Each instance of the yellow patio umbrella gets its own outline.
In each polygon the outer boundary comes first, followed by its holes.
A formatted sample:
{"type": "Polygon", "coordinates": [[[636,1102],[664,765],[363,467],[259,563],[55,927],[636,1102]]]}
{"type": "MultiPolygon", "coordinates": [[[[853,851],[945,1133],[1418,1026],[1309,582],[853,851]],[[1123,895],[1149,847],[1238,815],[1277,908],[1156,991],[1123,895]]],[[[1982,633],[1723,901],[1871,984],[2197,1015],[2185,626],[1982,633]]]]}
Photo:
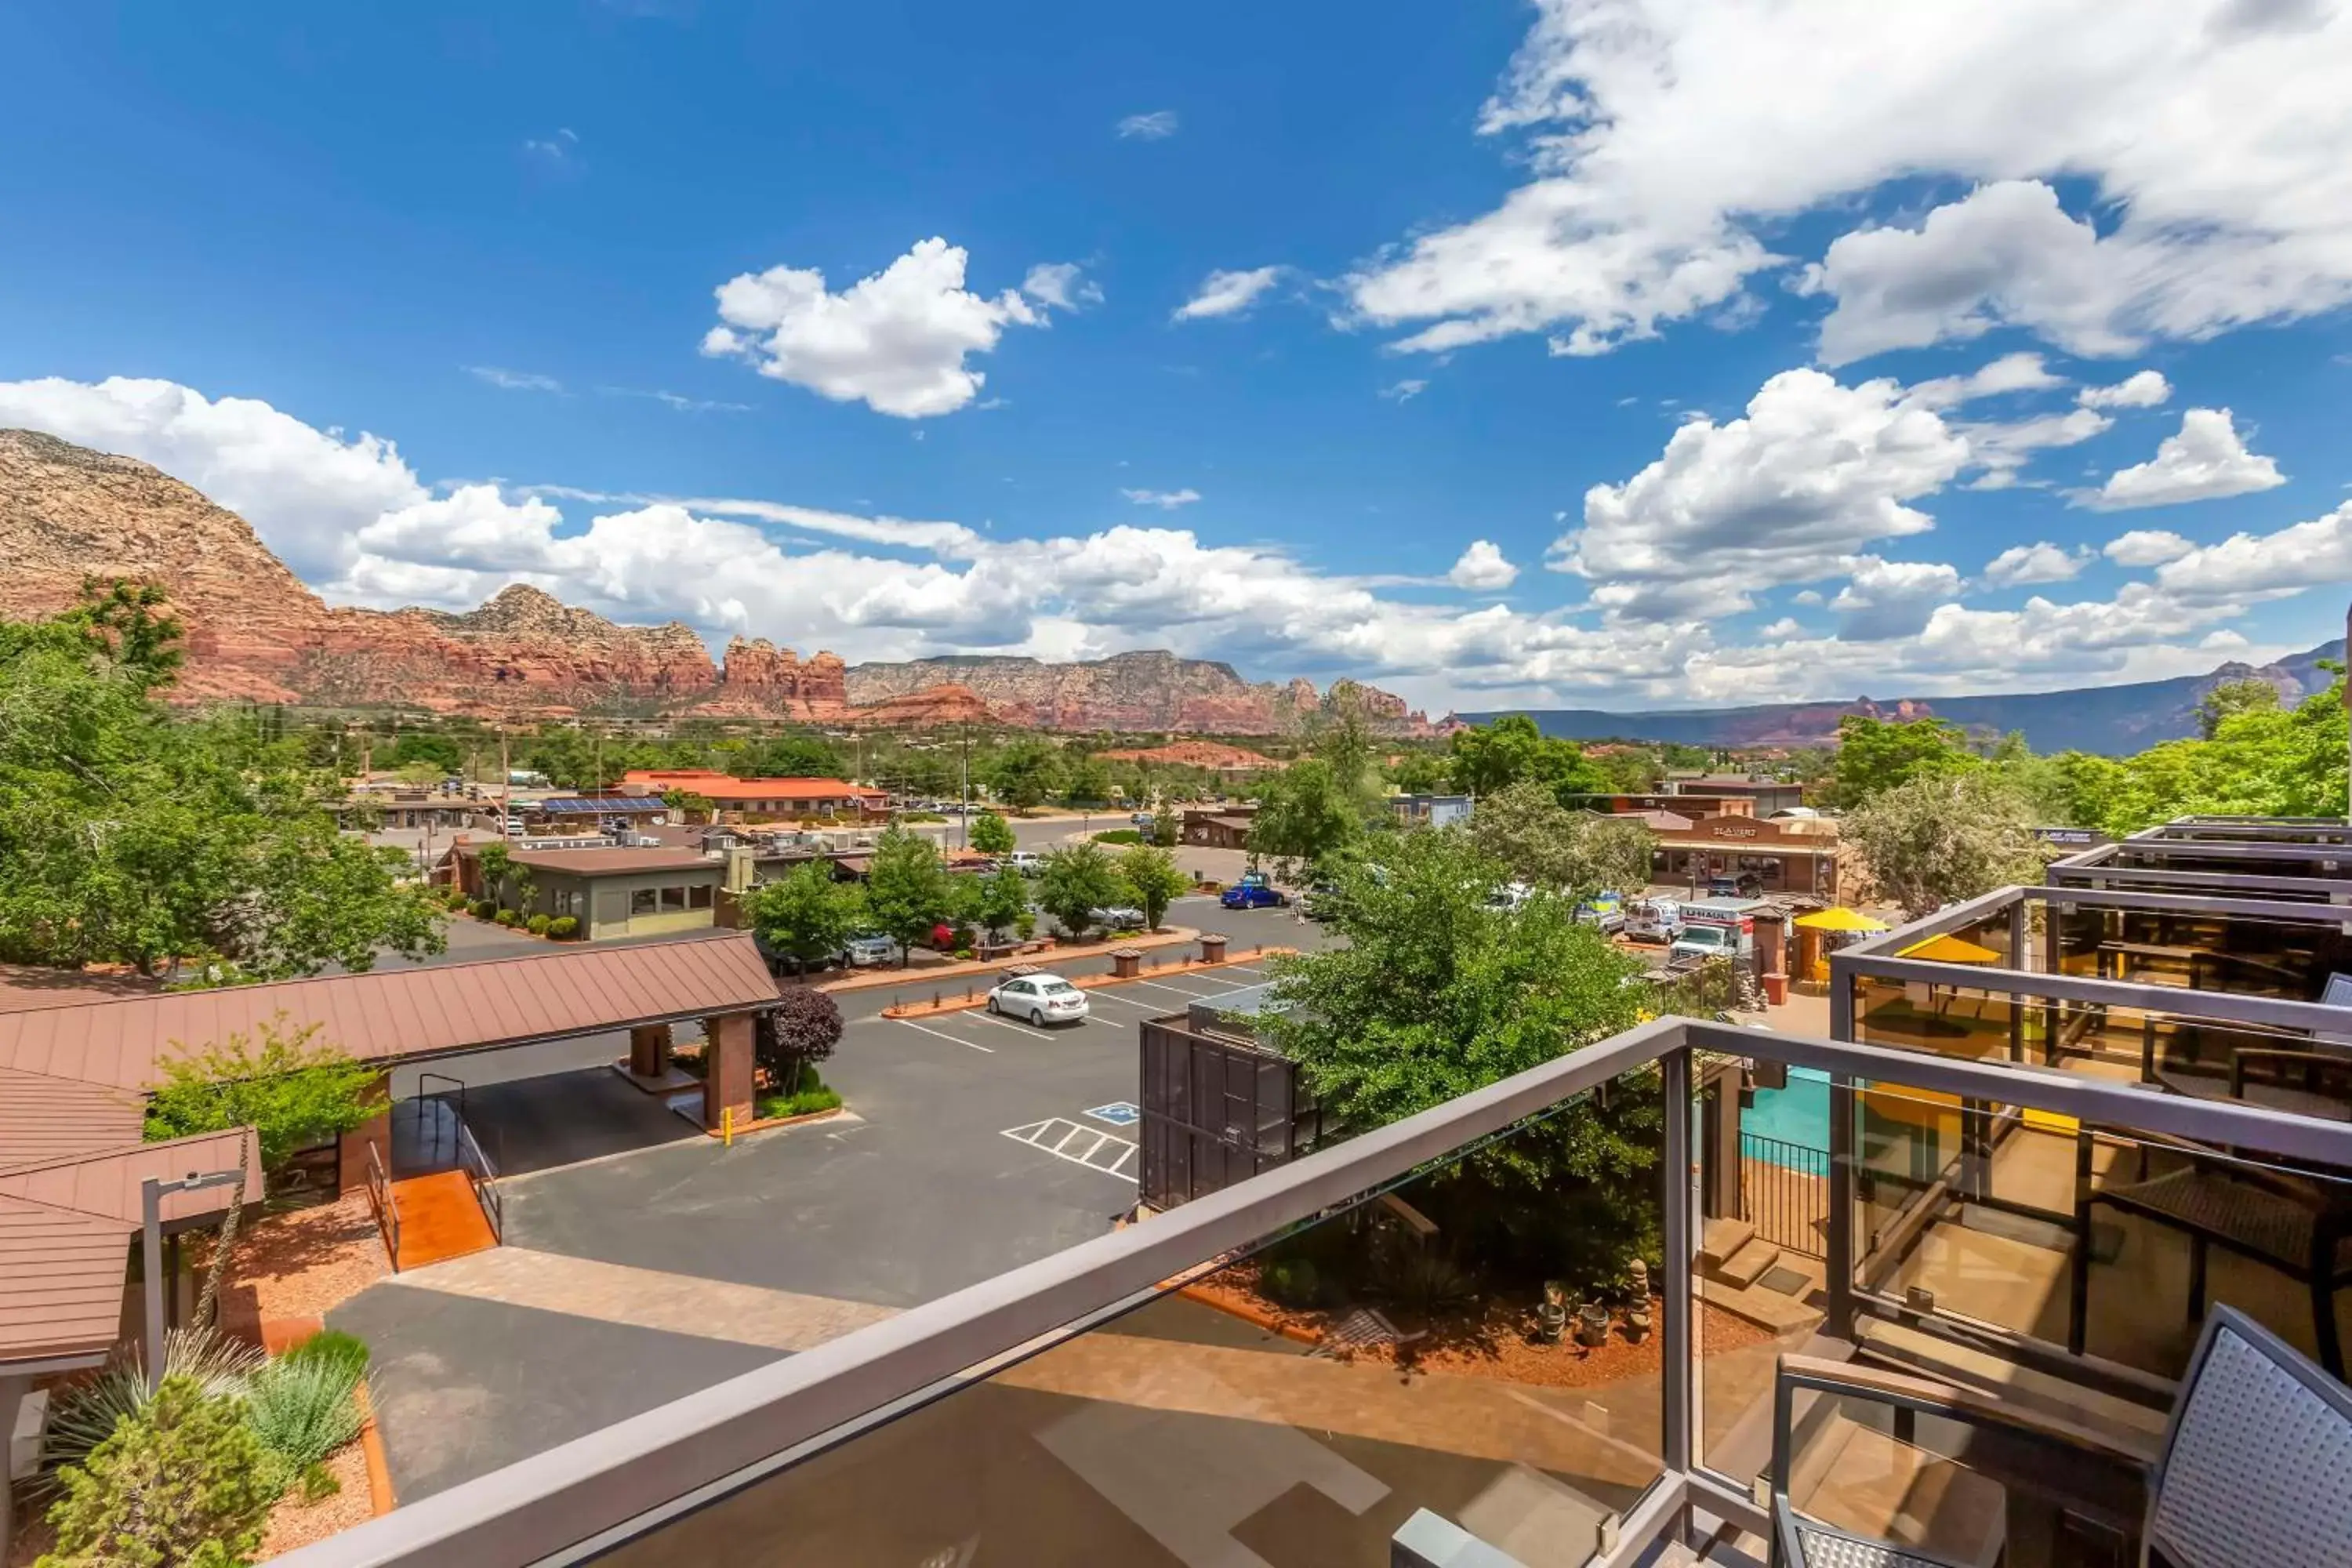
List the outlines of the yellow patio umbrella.
{"type": "Polygon", "coordinates": [[[1836,907],[1798,917],[1793,923],[1800,928],[1818,931],[1845,932],[1877,932],[1890,929],[1885,924],[1849,908],[1836,907]]]}
{"type": "Polygon", "coordinates": [[[1983,964],[1999,963],[2003,956],[1998,952],[1949,934],[1944,934],[1928,939],[1902,951],[1897,957],[1953,963],[1983,964]]]}

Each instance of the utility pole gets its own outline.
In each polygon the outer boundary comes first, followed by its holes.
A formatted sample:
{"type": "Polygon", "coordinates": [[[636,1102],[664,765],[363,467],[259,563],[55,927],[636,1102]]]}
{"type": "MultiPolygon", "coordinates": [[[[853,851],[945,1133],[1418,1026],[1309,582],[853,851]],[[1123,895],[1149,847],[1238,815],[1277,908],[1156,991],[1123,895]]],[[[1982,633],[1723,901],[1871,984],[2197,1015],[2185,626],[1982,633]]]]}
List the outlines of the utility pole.
{"type": "Polygon", "coordinates": [[[960,825],[961,848],[970,850],[969,835],[971,806],[970,754],[971,740],[970,725],[968,721],[961,726],[961,776],[959,821],[960,825]]]}
{"type": "Polygon", "coordinates": [[[500,818],[499,828],[501,836],[508,836],[508,824],[511,820],[510,803],[511,773],[508,732],[502,720],[499,729],[500,750],[500,818]]]}

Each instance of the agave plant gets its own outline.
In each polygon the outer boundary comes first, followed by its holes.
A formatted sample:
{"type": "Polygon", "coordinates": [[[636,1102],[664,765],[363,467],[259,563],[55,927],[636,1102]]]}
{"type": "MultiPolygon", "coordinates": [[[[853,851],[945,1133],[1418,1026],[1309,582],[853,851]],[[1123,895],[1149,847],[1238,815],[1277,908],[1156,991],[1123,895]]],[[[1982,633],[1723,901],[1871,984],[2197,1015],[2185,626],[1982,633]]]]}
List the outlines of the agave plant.
{"type": "MultiPolygon", "coordinates": [[[[143,1408],[152,1396],[139,1347],[125,1344],[98,1373],[63,1390],[54,1405],[41,1451],[45,1478],[68,1465],[78,1465],[113,1433],[121,1419],[143,1408]]],[[[163,1371],[194,1378],[206,1396],[246,1397],[253,1378],[267,1363],[260,1350],[225,1336],[213,1328],[191,1326],[166,1331],[163,1371]]]]}
{"type": "Polygon", "coordinates": [[[357,1436],[364,1420],[354,1394],[365,1380],[361,1367],[346,1358],[329,1355],[285,1356],[269,1363],[250,1378],[246,1394],[248,1423],[267,1448],[280,1456],[296,1473],[305,1472],[357,1436]]]}

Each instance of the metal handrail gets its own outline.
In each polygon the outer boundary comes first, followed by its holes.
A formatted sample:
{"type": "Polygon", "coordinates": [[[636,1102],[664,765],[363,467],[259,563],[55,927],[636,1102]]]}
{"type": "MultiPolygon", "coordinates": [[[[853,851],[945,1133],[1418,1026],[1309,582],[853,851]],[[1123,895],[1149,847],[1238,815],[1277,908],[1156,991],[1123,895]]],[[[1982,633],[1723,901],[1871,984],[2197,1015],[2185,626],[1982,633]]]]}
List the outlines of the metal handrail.
{"type": "MultiPolygon", "coordinates": [[[[465,1568],[582,1558],[780,1468],[891,1405],[958,1384],[976,1367],[1044,1349],[1159,1291],[1160,1284],[1409,1179],[1431,1164],[1628,1073],[1659,1064],[1670,1101],[1689,1094],[1688,1051],[1774,1059],[1849,1079],[1900,1085],[2352,1168],[2352,1125],[2319,1122],[2261,1108],[2161,1095],[2050,1068],[1979,1061],[1669,1017],[1655,1020],[1435,1108],[1334,1145],[1139,1225],[1110,1233],[445,1490],[278,1560],[284,1568],[465,1568]]],[[[1686,1213],[1667,1205],[1665,1415],[1687,1417],[1691,1390],[1687,1321],[1677,1351],[1673,1322],[1694,1300],[1686,1213]]],[[[1727,1519],[1753,1514],[1742,1492],[1691,1464],[1670,1434],[1660,1488],[1686,1489],[1727,1519]]],[[[1631,1561],[1649,1538],[1628,1530],[1613,1560],[1631,1561]]],[[[1657,1489],[1627,1516],[1660,1517],[1657,1489]]],[[[1688,1118],[1666,1116],[1668,1140],[1688,1118]]]]}
{"type": "Polygon", "coordinates": [[[457,1123],[458,1157],[461,1168],[467,1170],[475,1194],[497,1239],[503,1243],[503,1199],[498,1184],[498,1173],[469,1125],[460,1118],[457,1123]]]}
{"type": "Polygon", "coordinates": [[[366,1174],[367,1188],[381,1235],[385,1243],[393,1272],[399,1272],[400,1241],[400,1224],[396,1199],[378,1153],[376,1143],[372,1140],[366,1143],[368,1168],[366,1174]]]}

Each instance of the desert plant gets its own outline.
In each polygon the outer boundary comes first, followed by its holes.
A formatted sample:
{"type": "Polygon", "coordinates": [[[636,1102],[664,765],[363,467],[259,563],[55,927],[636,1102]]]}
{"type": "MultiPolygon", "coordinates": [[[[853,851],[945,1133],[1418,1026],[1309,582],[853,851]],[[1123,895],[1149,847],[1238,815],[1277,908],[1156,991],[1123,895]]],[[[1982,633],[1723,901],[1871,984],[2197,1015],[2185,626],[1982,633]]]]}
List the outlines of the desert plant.
{"type": "Polygon", "coordinates": [[[297,1473],[308,1470],[358,1436],[363,1418],[354,1394],[364,1379],[364,1370],[344,1354],[322,1353],[273,1360],[251,1378],[247,1394],[247,1417],[261,1443],[297,1473]]]}
{"type": "Polygon", "coordinates": [[[547,934],[555,939],[563,940],[573,938],[579,931],[579,921],[575,916],[557,916],[549,921],[547,934]]]}
{"type": "Polygon", "coordinates": [[[211,1394],[193,1376],[173,1375],[86,1458],[62,1474],[64,1495],[48,1513],[57,1532],[57,1551],[40,1559],[41,1568],[235,1568],[258,1551],[270,1509],[282,1488],[237,1399],[211,1394]]]}
{"type": "Polygon", "coordinates": [[[1321,1301],[1323,1286],[1319,1272],[1312,1260],[1306,1258],[1286,1258],[1266,1262],[1260,1271],[1260,1289],[1266,1297],[1280,1305],[1298,1309],[1312,1308],[1321,1301]]]}
{"type": "MultiPolygon", "coordinates": [[[[81,1381],[66,1385],[55,1398],[40,1457],[45,1468],[52,1470],[84,1463],[116,1430],[124,1419],[137,1415],[152,1398],[142,1355],[135,1345],[125,1343],[105,1365],[81,1381]]],[[[241,1398],[265,1360],[260,1351],[206,1328],[189,1327],[166,1331],[164,1363],[166,1377],[188,1380],[206,1397],[241,1398]]]]}
{"type": "Polygon", "coordinates": [[[370,1352],[364,1340],[340,1330],[325,1329],[297,1344],[284,1353],[281,1361],[325,1360],[350,1366],[354,1374],[364,1372],[370,1361],[370,1352]]]}

